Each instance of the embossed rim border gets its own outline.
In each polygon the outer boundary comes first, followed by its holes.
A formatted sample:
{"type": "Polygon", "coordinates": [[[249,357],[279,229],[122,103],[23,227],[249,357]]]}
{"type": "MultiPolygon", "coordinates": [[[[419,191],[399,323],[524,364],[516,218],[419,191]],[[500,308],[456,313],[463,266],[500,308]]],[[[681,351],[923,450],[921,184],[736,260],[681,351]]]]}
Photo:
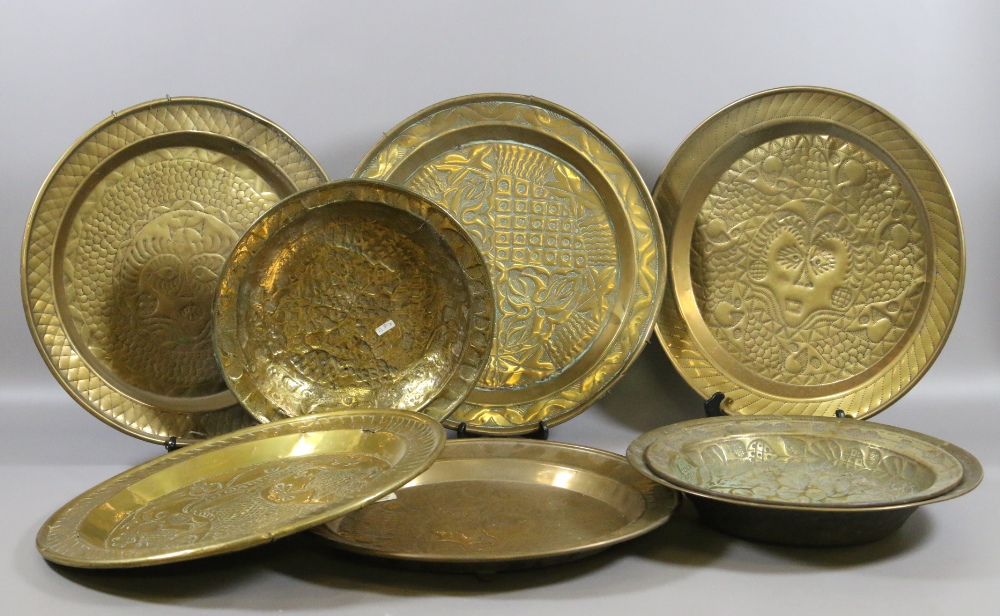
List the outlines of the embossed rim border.
{"type": "Polygon", "coordinates": [[[731,103],[708,118],[687,137],[668,162],[652,191],[669,243],[668,249],[671,259],[670,277],[673,293],[666,294],[656,322],[656,332],[665,352],[686,382],[706,399],[719,390],[726,394],[723,411],[732,415],[788,415],[833,416],[839,408],[854,418],[865,419],[883,411],[916,384],[938,356],[952,329],[959,309],[965,278],[964,242],[961,222],[953,194],[938,164],[923,143],[894,116],[866,100],[841,91],[816,87],[784,87],[756,93],[731,103]],[[691,334],[687,320],[699,311],[689,289],[680,289],[675,282],[679,265],[676,255],[689,249],[691,238],[682,238],[674,223],[685,208],[701,208],[701,203],[685,204],[685,195],[703,167],[731,139],[762,124],[797,121],[823,122],[873,143],[901,169],[916,192],[915,205],[927,216],[934,268],[930,276],[933,288],[920,322],[909,327],[915,331],[904,345],[889,352],[896,356],[875,375],[843,392],[810,398],[785,397],[764,392],[731,377],[691,334]]]}
{"type": "Polygon", "coordinates": [[[280,408],[259,387],[252,374],[245,374],[242,348],[237,339],[237,306],[240,284],[252,259],[273,235],[305,214],[319,208],[366,202],[381,204],[406,212],[428,223],[452,252],[465,275],[465,284],[469,291],[469,334],[458,365],[445,383],[421,408],[407,410],[420,411],[439,421],[443,420],[461,404],[485,369],[495,328],[493,294],[486,263],[471,237],[448,211],[417,194],[395,185],[371,180],[342,180],[321,185],[295,194],[279,202],[253,224],[231,253],[221,279],[214,309],[214,345],[226,382],[247,411],[263,423],[290,417],[288,410],[280,408]]]}
{"type": "MultiPolygon", "coordinates": [[[[927,500],[953,490],[960,483],[963,472],[961,463],[955,456],[924,438],[917,438],[879,423],[842,424],[814,420],[822,418],[763,416],[753,423],[733,421],[706,421],[696,425],[690,422],[674,424],[646,447],[643,456],[647,468],[671,485],[682,487],[685,491],[700,495],[724,495],[729,501],[765,504],[778,502],[791,507],[806,507],[822,509],[851,509],[910,503],[927,500]],[[778,436],[792,436],[841,438],[876,446],[921,462],[935,473],[935,483],[914,494],[898,498],[858,502],[831,503],[801,502],[725,493],[685,480],[676,474],[670,466],[654,456],[675,455],[682,453],[688,445],[700,443],[710,444],[713,436],[705,433],[715,430],[717,439],[778,436]]],[[[826,469],[816,469],[817,474],[826,469]]]]}
{"type": "Polygon", "coordinates": [[[122,432],[149,442],[161,443],[175,435],[179,444],[184,445],[246,426],[252,420],[230,395],[231,402],[218,410],[190,413],[170,411],[137,401],[104,380],[77,351],[75,342],[67,334],[54,297],[56,282],[52,278],[55,240],[62,226],[66,210],[91,173],[122,149],[152,137],[170,134],[208,133],[233,139],[300,189],[326,181],[326,175],[311,154],[286,132],[268,119],[244,108],[224,101],[197,97],[171,97],[145,102],[116,113],[91,128],[66,151],[50,172],[38,193],[26,223],[21,252],[21,288],[24,311],[33,339],[49,370],[69,395],[94,416],[122,432]],[[233,113],[242,119],[236,132],[223,122],[216,123],[214,113],[233,113]],[[204,117],[187,115],[182,119],[176,111],[204,111],[204,117]],[[121,125],[125,137],[110,135],[111,131],[121,125]],[[118,141],[114,144],[102,142],[102,138],[118,141]],[[157,117],[158,111],[170,117],[157,117]]]}
{"type": "Polygon", "coordinates": [[[377,500],[425,471],[441,453],[447,439],[445,432],[439,423],[423,414],[406,411],[353,410],[303,416],[251,427],[199,442],[128,470],[105,481],[72,500],[53,514],[40,529],[36,538],[36,547],[45,559],[63,565],[86,568],[116,568],[139,567],[194,559],[253,547],[312,527],[348,513],[377,500]],[[158,472],[208,453],[236,445],[290,434],[331,430],[365,430],[388,431],[407,439],[407,449],[403,458],[385,474],[393,473],[383,484],[338,507],[291,519],[280,527],[265,529],[249,525],[230,539],[199,548],[181,548],[156,554],[130,555],[131,550],[99,548],[80,539],[78,529],[91,512],[112,497],[137,482],[158,472]]]}
{"type": "Polygon", "coordinates": [[[915,508],[921,506],[954,499],[974,490],[983,480],[983,468],[977,458],[964,449],[938,438],[894,426],[871,423],[924,441],[940,448],[957,459],[962,467],[962,476],[957,486],[949,491],[922,501],[863,507],[838,508],[794,505],[778,503],[764,503],[735,500],[725,495],[714,493],[695,493],[682,487],[674,485],[654,473],[645,462],[645,453],[650,444],[679,425],[706,423],[716,421],[756,422],[805,419],[819,422],[858,421],[847,418],[751,416],[731,416],[696,419],[664,426],[647,432],[634,439],[627,448],[626,457],[633,468],[650,479],[686,493],[693,493],[700,497],[750,508],[775,509],[787,511],[821,512],[833,515],[874,512],[886,512],[899,509],[915,508]]]}
{"type": "Polygon", "coordinates": [[[600,469],[579,467],[582,471],[608,477],[611,469],[616,475],[629,477],[620,483],[639,492],[644,501],[645,506],[642,514],[604,539],[585,545],[556,549],[540,548],[535,552],[487,556],[473,553],[444,555],[440,554],[392,553],[347,541],[324,524],[312,529],[315,533],[345,550],[374,557],[416,562],[457,565],[463,569],[479,570],[483,568],[476,565],[492,565],[485,568],[494,571],[510,567],[517,568],[519,564],[538,565],[552,564],[586,556],[636,538],[654,530],[669,521],[680,504],[680,496],[677,490],[658,479],[651,479],[636,471],[623,456],[611,452],[573,444],[515,438],[500,439],[450,440],[438,459],[442,461],[456,461],[486,458],[506,459],[515,458],[565,465],[571,464],[558,457],[563,451],[585,457],[600,469]],[[510,454],[525,448],[542,450],[519,457],[510,454]],[[487,456],[478,450],[487,449],[487,456]]]}
{"type": "MultiPolygon", "coordinates": [[[[534,122],[531,128],[572,148],[591,161],[616,193],[624,213],[628,218],[635,251],[636,280],[628,311],[619,321],[617,334],[594,366],[561,390],[517,404],[477,405],[467,402],[460,410],[479,408],[513,409],[521,413],[540,413],[550,427],[572,419],[584,411],[611,388],[627,371],[651,337],[656,315],[665,293],[667,274],[667,250],[662,226],[651,196],[640,174],[624,152],[611,138],[584,118],[554,103],[532,96],[498,93],[482,93],[453,98],[437,103],[410,116],[384,135],[361,160],[353,176],[386,179],[416,148],[453,128],[448,112],[456,113],[463,129],[475,125],[475,121],[460,112],[475,105],[505,105],[524,110],[533,108],[546,114],[546,122],[534,122]],[[437,114],[436,122],[429,128],[418,126],[419,122],[437,114]],[[609,176],[609,167],[621,171],[619,182],[609,176]],[[601,157],[598,161],[588,148],[599,153],[601,157]]],[[[525,434],[537,430],[538,418],[525,424],[511,426],[467,425],[469,433],[515,435],[525,434]]],[[[502,122],[495,119],[481,123],[485,126],[500,126],[502,122]]],[[[454,430],[459,424],[450,418],[444,424],[454,430]]]]}

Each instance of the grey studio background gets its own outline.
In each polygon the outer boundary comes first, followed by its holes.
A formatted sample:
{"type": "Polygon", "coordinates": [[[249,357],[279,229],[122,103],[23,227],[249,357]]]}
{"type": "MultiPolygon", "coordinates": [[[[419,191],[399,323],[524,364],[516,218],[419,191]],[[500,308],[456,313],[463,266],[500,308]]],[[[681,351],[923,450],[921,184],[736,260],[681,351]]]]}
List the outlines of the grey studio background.
{"type": "MultiPolygon", "coordinates": [[[[0,418],[0,612],[5,614],[246,613],[262,612],[391,614],[470,610],[480,613],[769,613],[994,614],[1000,570],[995,512],[1000,505],[997,395],[1000,391],[1000,330],[996,326],[1000,175],[996,162],[1000,8],[987,2],[700,3],[444,2],[330,4],[314,2],[8,3],[0,7],[0,87],[2,211],[0,286],[0,418]],[[117,433],[81,409],[52,378],[31,341],[22,310],[19,275],[23,227],[38,189],[66,148],[113,111],[168,94],[221,98],[246,107],[278,123],[313,153],[332,179],[345,178],[380,135],[414,112],[445,98],[485,91],[524,93],[550,100],[583,115],[618,142],[651,185],[683,138],[712,113],[744,95],[784,85],[819,85],[852,92],[887,109],[911,128],[933,153],[951,183],[964,222],[968,264],[962,309],[950,340],[930,372],[909,394],[875,420],[936,435],[973,451],[987,468],[984,484],[967,497],[919,510],[899,533],[875,545],[822,551],[775,548],[731,539],[701,526],[688,504],[659,532],[579,563],[479,580],[475,577],[400,571],[346,557],[306,535],[240,554],[150,570],[102,573],[49,567],[34,551],[34,532],[56,508],[101,480],[162,453],[162,449],[117,433]]],[[[621,452],[636,435],[663,424],[700,416],[699,399],[683,384],[654,340],[615,389],[581,417],[553,429],[552,438],[621,452]]]]}

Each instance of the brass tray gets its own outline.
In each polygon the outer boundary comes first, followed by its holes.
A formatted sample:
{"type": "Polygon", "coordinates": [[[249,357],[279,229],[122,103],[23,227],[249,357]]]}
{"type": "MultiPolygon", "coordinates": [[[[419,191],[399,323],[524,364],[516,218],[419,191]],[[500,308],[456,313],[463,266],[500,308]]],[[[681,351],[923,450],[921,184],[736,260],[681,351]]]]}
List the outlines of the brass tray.
{"type": "Polygon", "coordinates": [[[211,337],[211,307],[225,259],[241,235],[258,216],[288,194],[326,181],[325,175],[311,155],[280,128],[260,116],[229,103],[199,98],[175,98],[148,102],[113,115],[89,131],[57,163],[39,193],[27,222],[22,249],[22,297],[30,331],[51,372],[72,397],[98,418],[129,435],[161,443],[173,436],[184,445],[254,423],[227,389],[213,353],[211,337]]]}
{"type": "MultiPolygon", "coordinates": [[[[958,460],[962,468],[961,477],[957,485],[944,493],[914,502],[852,507],[833,507],[792,505],[778,502],[766,503],[735,499],[726,494],[693,492],[660,478],[646,463],[645,454],[650,445],[675,429],[672,424],[642,434],[629,445],[626,456],[630,464],[646,477],[685,492],[705,522],[726,533],[749,540],[793,546],[826,547],[858,544],[879,540],[898,530],[918,507],[959,497],[976,488],[982,482],[983,470],[978,460],[967,451],[943,440],[898,428],[892,430],[921,440],[940,448],[958,460]]],[[[775,420],[771,418],[745,418],[745,420],[775,420]]],[[[719,421],[717,419],[696,420],[702,422],[719,421]]],[[[816,418],[826,421],[837,421],[836,419],[816,418]]]]}
{"type": "Polygon", "coordinates": [[[873,423],[853,424],[834,418],[790,418],[735,417],[727,420],[706,419],[675,424],[646,448],[644,459],[649,469],[669,483],[699,494],[722,494],[733,500],[817,507],[854,507],[897,504],[924,500],[947,492],[958,484],[962,475],[962,466],[954,456],[925,440],[891,427],[873,423]]]}
{"type": "Polygon", "coordinates": [[[343,515],[387,494],[427,469],[444,446],[445,434],[439,423],[422,414],[403,411],[358,411],[306,416],[252,427],[189,446],[120,474],[77,497],[54,514],[39,531],[36,544],[45,559],[64,565],[91,568],[137,567],[193,559],[259,545],[343,515]]]}
{"type": "Polygon", "coordinates": [[[665,523],[680,502],[677,492],[643,478],[619,455],[574,445],[518,439],[488,440],[449,440],[442,454],[430,469],[395,492],[391,497],[318,527],[315,531],[345,549],[367,555],[391,559],[399,563],[446,570],[487,572],[552,564],[579,558],[648,532],[665,523]]]}
{"type": "Polygon", "coordinates": [[[475,390],[445,425],[453,428],[465,421],[470,432],[516,435],[534,431],[542,420],[553,426],[581,413],[625,372],[649,336],[665,285],[665,246],[656,213],[641,177],[623,152],[602,132],[572,112],[537,98],[502,94],[481,94],[445,101],[415,114],[388,133],[361,162],[354,175],[385,180],[408,187],[453,211],[487,257],[497,298],[497,333],[487,367],[475,390]]]}
{"type": "Polygon", "coordinates": [[[437,420],[444,419],[473,388],[486,363],[493,334],[493,298],[487,266],[470,237],[444,209],[407,190],[380,182],[349,180],[324,185],[290,196],[260,218],[239,242],[224,270],[215,307],[216,351],[228,384],[247,410],[262,422],[337,408],[392,408],[425,412],[437,420]]]}
{"type": "Polygon", "coordinates": [[[963,287],[965,268],[963,237],[958,211],[946,180],[928,151],[906,127],[880,108],[848,94],[819,88],[787,88],[754,94],[719,111],[696,129],[678,149],[655,185],[654,196],[668,238],[673,292],[667,294],[657,321],[658,337],[683,378],[706,399],[719,390],[727,395],[722,407],[727,414],[753,414],[833,416],[839,408],[855,418],[866,418],[888,407],[918,381],[939,353],[955,321],[963,287]]]}

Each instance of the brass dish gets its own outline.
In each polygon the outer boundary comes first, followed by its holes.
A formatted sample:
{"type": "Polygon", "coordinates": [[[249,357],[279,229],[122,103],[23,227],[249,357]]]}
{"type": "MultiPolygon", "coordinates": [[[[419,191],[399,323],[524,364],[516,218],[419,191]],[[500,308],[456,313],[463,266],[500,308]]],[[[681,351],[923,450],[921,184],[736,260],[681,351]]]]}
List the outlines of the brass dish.
{"type": "Polygon", "coordinates": [[[873,423],[856,424],[833,418],[790,418],[740,417],[732,420],[705,419],[675,424],[647,447],[644,456],[647,466],[659,477],[692,493],[727,496],[731,500],[816,507],[853,507],[898,504],[923,500],[939,495],[955,487],[961,479],[962,466],[956,458],[939,447],[891,427],[873,423]]]}
{"type": "Polygon", "coordinates": [[[99,419],[128,434],[148,441],[163,442],[173,435],[183,445],[252,424],[227,388],[214,356],[211,339],[211,308],[223,263],[241,235],[258,216],[287,195],[325,181],[325,175],[311,155],[275,124],[245,109],[221,101],[193,98],[175,98],[148,102],[113,115],[89,131],[57,163],[39,193],[27,223],[22,250],[22,298],[31,333],[50,370],[71,396],[99,419]]]}
{"type": "Polygon", "coordinates": [[[669,253],[674,293],[668,293],[657,321],[657,335],[684,379],[706,399],[719,390],[727,395],[722,407],[727,414],[834,416],[839,408],[855,418],[866,418],[886,408],[912,387],[931,365],[948,337],[957,315],[965,274],[963,234],[956,205],[944,176],[925,147],[898,120],[872,104],[845,93],[817,88],[787,88],[754,94],[719,111],[695,130],[676,152],[655,185],[654,196],[670,244],[669,253]]]}
{"type": "Polygon", "coordinates": [[[414,193],[382,182],[349,180],[324,185],[290,196],[260,218],[239,242],[224,270],[215,307],[215,346],[227,382],[242,404],[261,422],[337,408],[392,408],[425,412],[437,420],[444,419],[473,388],[486,363],[493,334],[493,301],[488,270],[472,239],[445,210],[414,193]]]}
{"type": "Polygon", "coordinates": [[[656,213],[641,177],[624,154],[603,132],[567,110],[536,98],[501,94],[481,94],[445,101],[415,114],[388,133],[361,162],[354,175],[385,180],[408,187],[452,211],[486,255],[497,297],[497,333],[487,367],[475,390],[445,424],[452,428],[465,421],[470,432],[513,435],[533,432],[542,420],[553,426],[580,414],[625,372],[649,336],[665,285],[665,246],[656,213]]]}
{"type": "MultiPolygon", "coordinates": [[[[736,498],[724,493],[701,491],[696,492],[663,479],[649,467],[644,457],[649,446],[675,430],[675,424],[644,433],[629,445],[627,455],[630,464],[645,476],[685,492],[708,524],[726,533],[749,540],[784,545],[821,547],[849,545],[876,541],[898,530],[918,507],[959,497],[973,490],[982,481],[983,469],[977,459],[965,450],[936,438],[894,427],[893,431],[939,448],[954,457],[962,467],[960,481],[948,491],[916,501],[862,506],[834,506],[791,504],[779,502],[766,503],[736,498]]],[[[754,420],[773,421],[777,418],[716,418],[683,422],[683,424],[754,420]]],[[[849,419],[815,418],[811,421],[853,421],[849,419]]],[[[865,424],[847,429],[863,428],[869,425],[865,424]]]]}
{"type": "Polygon", "coordinates": [[[38,532],[37,547],[46,560],[75,567],[98,568],[137,567],[192,559],[253,547],[345,514],[387,494],[427,469],[444,446],[445,434],[439,423],[422,414],[403,411],[362,411],[358,410],[308,416],[252,427],[189,446],[120,474],[77,497],[54,514],[38,532]]]}
{"type": "Polygon", "coordinates": [[[616,454],[573,445],[517,439],[489,440],[450,440],[441,455],[429,470],[395,492],[391,499],[386,499],[314,529],[321,535],[347,550],[424,568],[431,567],[444,570],[488,572],[553,564],[576,559],[651,531],[666,522],[679,503],[678,493],[642,477],[616,454]]]}

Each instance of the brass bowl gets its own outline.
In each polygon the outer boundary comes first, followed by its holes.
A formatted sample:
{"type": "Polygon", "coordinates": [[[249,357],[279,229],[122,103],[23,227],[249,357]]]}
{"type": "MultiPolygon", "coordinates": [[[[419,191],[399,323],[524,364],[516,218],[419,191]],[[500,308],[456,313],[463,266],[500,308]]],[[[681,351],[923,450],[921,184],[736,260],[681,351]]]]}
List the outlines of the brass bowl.
{"type": "Polygon", "coordinates": [[[494,330],[493,293],[486,264],[470,236],[446,210],[410,191],[378,181],[349,180],[326,184],[288,197],[260,218],[238,243],[224,271],[215,308],[215,345],[225,379],[242,404],[261,422],[338,408],[379,408],[423,411],[440,422],[466,398],[486,365],[494,330]]]}
{"type": "Polygon", "coordinates": [[[451,440],[430,469],[395,492],[393,496],[314,529],[317,533],[345,549],[409,566],[450,571],[490,572],[546,565],[577,559],[651,531],[666,522],[679,503],[679,493],[641,476],[619,455],[574,445],[513,438],[498,440],[451,440]]]}
{"type": "MultiPolygon", "coordinates": [[[[634,467],[648,477],[685,492],[706,522],[723,532],[749,540],[786,545],[819,547],[858,544],[878,540],[899,529],[917,507],[961,496],[975,488],[982,480],[982,467],[975,457],[964,450],[942,440],[903,429],[866,423],[860,424],[847,419],[814,418],[727,417],[702,419],[663,427],[640,436],[628,448],[627,458],[634,467]],[[921,442],[953,459],[960,467],[959,472],[948,471],[950,477],[958,479],[949,489],[925,489],[918,498],[899,496],[879,501],[871,496],[864,502],[837,504],[821,499],[763,498],[763,492],[754,498],[744,493],[727,493],[728,488],[721,490],[692,485],[686,481],[665,479],[648,462],[647,451],[653,459],[661,454],[657,451],[649,452],[650,447],[680,430],[708,426],[752,426],[756,424],[795,425],[801,422],[834,425],[838,422],[851,422],[839,430],[847,442],[869,432],[890,433],[909,440],[921,442]]],[[[848,454],[839,464],[862,459],[848,454]]],[[[816,467],[814,475],[829,473],[830,469],[816,467]]]]}

